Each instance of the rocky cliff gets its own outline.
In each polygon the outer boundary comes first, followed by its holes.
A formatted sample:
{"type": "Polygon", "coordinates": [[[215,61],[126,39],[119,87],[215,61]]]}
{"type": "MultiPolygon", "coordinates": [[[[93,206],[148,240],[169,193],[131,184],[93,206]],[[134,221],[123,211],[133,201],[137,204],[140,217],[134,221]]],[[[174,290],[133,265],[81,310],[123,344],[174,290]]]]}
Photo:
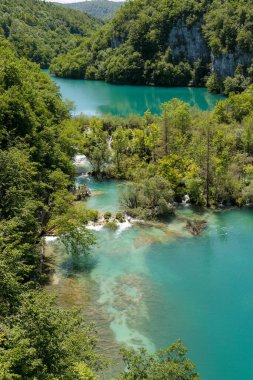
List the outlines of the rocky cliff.
{"type": "Polygon", "coordinates": [[[54,72],[61,76],[68,76],[72,71],[75,76],[77,61],[80,68],[80,76],[89,79],[100,79],[111,83],[126,84],[140,84],[164,86],[204,86],[208,84],[210,91],[241,92],[253,79],[253,67],[252,63],[253,55],[253,13],[252,0],[242,0],[237,2],[230,0],[134,0],[126,2],[115,15],[111,21],[102,27],[98,34],[86,45],[82,45],[75,52],[73,57],[59,57],[54,62],[54,72]],[[241,70],[236,70],[239,64],[241,70]],[[225,82],[226,77],[231,77],[225,82]]]}
{"type": "Polygon", "coordinates": [[[168,41],[168,45],[171,49],[171,53],[174,60],[179,61],[183,59],[193,63],[200,59],[201,61],[211,64],[211,70],[216,73],[219,77],[224,78],[228,76],[233,77],[238,66],[241,65],[246,68],[252,64],[253,56],[253,51],[245,53],[235,46],[234,52],[230,52],[216,55],[213,54],[204,37],[202,27],[204,22],[197,22],[190,26],[186,24],[184,20],[178,20],[169,33],[168,41]]]}
{"type": "Polygon", "coordinates": [[[180,61],[182,58],[187,60],[192,63],[200,59],[206,62],[211,62],[211,53],[205,40],[203,36],[202,29],[202,23],[197,21],[194,25],[190,26],[187,25],[184,20],[179,20],[172,28],[169,34],[168,42],[168,46],[171,48],[173,57],[180,61]]]}

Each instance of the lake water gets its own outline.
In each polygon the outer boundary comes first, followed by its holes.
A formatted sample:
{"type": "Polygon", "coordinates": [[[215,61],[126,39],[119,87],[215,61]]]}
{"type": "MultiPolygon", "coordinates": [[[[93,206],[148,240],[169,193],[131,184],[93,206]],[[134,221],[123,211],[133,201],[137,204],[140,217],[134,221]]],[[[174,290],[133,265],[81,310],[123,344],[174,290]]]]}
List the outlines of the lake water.
{"type": "MultiPolygon", "coordinates": [[[[96,289],[93,296],[99,310],[99,316],[94,317],[99,321],[100,315],[107,315],[108,325],[106,335],[112,334],[114,340],[119,344],[125,344],[130,347],[145,346],[150,352],[168,345],[180,337],[189,350],[189,356],[196,364],[202,380],[248,380],[253,378],[253,248],[253,214],[251,210],[234,210],[202,215],[208,222],[208,228],[200,237],[193,237],[185,230],[183,221],[177,221],[157,227],[131,226],[114,232],[103,229],[97,232],[98,244],[93,253],[95,264],[89,275],[79,274],[80,279],[88,278],[96,289]]],[[[115,212],[119,207],[118,197],[125,185],[116,181],[98,182],[88,179],[87,183],[98,194],[88,199],[87,206],[104,211],[113,209],[115,212]]],[[[192,211],[186,207],[179,211],[181,217],[192,216],[192,211]]],[[[111,354],[111,346],[108,342],[108,353],[111,354]]],[[[84,177],[80,177],[79,182],[87,181],[84,177]]]]}
{"type": "Polygon", "coordinates": [[[76,114],[82,113],[88,115],[102,115],[111,114],[125,117],[131,114],[136,114],[143,115],[148,109],[153,113],[159,113],[161,104],[174,98],[178,98],[188,103],[193,106],[196,106],[203,110],[208,110],[213,109],[217,101],[225,97],[218,95],[210,94],[205,88],[190,88],[184,87],[180,88],[168,88],[141,86],[113,85],[100,81],[76,80],[59,78],[52,76],[52,78],[60,88],[63,99],[68,99],[74,102],[76,108],[74,112],[76,114]]]}

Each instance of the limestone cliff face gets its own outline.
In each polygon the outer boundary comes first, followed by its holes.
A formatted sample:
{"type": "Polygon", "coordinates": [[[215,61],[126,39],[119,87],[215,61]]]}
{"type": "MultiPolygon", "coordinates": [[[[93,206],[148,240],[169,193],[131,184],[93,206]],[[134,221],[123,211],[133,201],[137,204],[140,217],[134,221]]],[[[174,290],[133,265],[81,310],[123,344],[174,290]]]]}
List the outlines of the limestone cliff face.
{"type": "Polygon", "coordinates": [[[205,62],[211,62],[211,57],[210,50],[207,45],[202,33],[202,26],[200,22],[198,22],[191,26],[186,25],[184,21],[179,20],[176,24],[171,30],[169,34],[168,43],[169,46],[172,50],[172,55],[177,59],[186,58],[188,61],[193,62],[198,61],[196,60],[201,59],[205,62]]]}
{"type": "Polygon", "coordinates": [[[238,50],[234,53],[230,53],[224,54],[217,56],[213,56],[212,54],[212,67],[214,72],[223,78],[227,77],[228,76],[233,76],[238,65],[242,65],[246,67],[250,67],[253,57],[253,52],[251,55],[250,53],[246,54],[238,50]]]}
{"type": "Polygon", "coordinates": [[[219,56],[215,56],[211,53],[211,49],[207,44],[203,35],[201,22],[197,22],[189,27],[183,20],[179,20],[172,28],[169,34],[168,41],[168,45],[172,51],[172,56],[178,60],[185,59],[192,63],[200,59],[204,62],[211,64],[211,68],[215,73],[223,78],[234,75],[236,68],[240,64],[248,68],[251,64],[253,59],[253,52],[245,54],[237,48],[234,53],[219,54],[219,56]]]}
{"type": "MultiPolygon", "coordinates": [[[[174,60],[179,62],[186,59],[188,62],[193,63],[200,59],[205,63],[210,65],[211,70],[215,72],[219,76],[225,78],[228,76],[233,76],[238,65],[240,64],[246,67],[251,65],[253,58],[253,51],[250,53],[244,53],[238,49],[235,49],[235,52],[231,53],[221,54],[215,57],[212,53],[211,50],[206,41],[202,31],[203,21],[198,21],[191,25],[187,25],[184,20],[178,20],[168,33],[168,39],[167,46],[171,48],[171,54],[174,60]]],[[[111,40],[111,47],[116,49],[124,42],[119,38],[114,36],[111,40]]]]}

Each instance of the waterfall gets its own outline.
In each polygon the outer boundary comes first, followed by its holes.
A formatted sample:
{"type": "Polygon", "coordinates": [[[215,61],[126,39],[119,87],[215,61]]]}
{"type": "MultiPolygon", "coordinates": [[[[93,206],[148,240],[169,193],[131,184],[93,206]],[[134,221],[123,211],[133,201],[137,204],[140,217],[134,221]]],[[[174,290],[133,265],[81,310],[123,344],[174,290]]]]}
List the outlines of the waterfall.
{"type": "Polygon", "coordinates": [[[77,154],[75,157],[73,162],[74,162],[76,173],[79,175],[84,175],[91,171],[92,169],[91,163],[90,162],[85,155],[77,154]]]}

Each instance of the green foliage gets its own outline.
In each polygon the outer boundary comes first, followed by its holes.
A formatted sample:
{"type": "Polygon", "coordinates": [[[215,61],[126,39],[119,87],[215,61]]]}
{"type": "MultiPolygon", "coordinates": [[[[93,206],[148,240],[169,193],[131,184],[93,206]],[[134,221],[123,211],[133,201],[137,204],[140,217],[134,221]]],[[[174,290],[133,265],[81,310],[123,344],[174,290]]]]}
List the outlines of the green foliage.
{"type": "Polygon", "coordinates": [[[133,380],[137,379],[140,380],[144,379],[151,380],[174,380],[178,379],[185,380],[199,380],[199,377],[195,370],[195,367],[191,361],[185,357],[187,351],[180,341],[178,341],[166,349],[160,351],[153,355],[149,355],[146,350],[143,349],[138,352],[126,350],[123,350],[123,357],[127,370],[127,371],[119,376],[119,380],[133,380]]]}
{"type": "Polygon", "coordinates": [[[77,311],[67,311],[55,305],[55,299],[46,292],[31,292],[22,297],[21,304],[18,311],[12,319],[1,329],[0,350],[0,368],[3,366],[4,378],[17,379],[28,379],[49,380],[61,378],[68,380],[77,379],[82,379],[81,376],[85,368],[91,379],[95,379],[90,369],[99,370],[103,365],[100,357],[94,353],[95,341],[95,332],[91,327],[86,325],[77,311]]]}
{"type": "Polygon", "coordinates": [[[143,1],[138,0],[127,3],[116,13],[115,17],[98,32],[96,37],[82,44],[67,55],[61,55],[54,60],[51,66],[51,70],[60,76],[66,77],[70,75],[75,77],[80,73],[80,78],[95,79],[102,79],[114,83],[155,84],[165,86],[173,86],[188,85],[192,77],[193,62],[186,57],[179,58],[170,53],[167,42],[170,31],[177,19],[182,18],[187,25],[188,23],[187,17],[191,11],[198,15],[202,14],[201,6],[194,0],[189,5],[185,0],[180,8],[174,0],[170,5],[168,0],[160,1],[156,0],[151,3],[147,0],[143,1]]]}
{"type": "Polygon", "coordinates": [[[208,89],[211,93],[219,93],[223,91],[223,83],[222,78],[221,78],[214,73],[212,73],[208,78],[206,85],[208,89]]]}
{"type": "Polygon", "coordinates": [[[253,47],[252,43],[253,33],[252,35],[253,25],[252,20],[253,12],[251,2],[245,0],[236,2],[232,0],[226,1],[217,0],[210,2],[205,18],[204,33],[212,49],[213,54],[217,55],[226,52],[235,52],[238,48],[244,52],[251,52],[253,47]]]}
{"type": "Polygon", "coordinates": [[[123,2],[118,2],[106,0],[93,0],[89,1],[73,3],[66,4],[63,6],[73,9],[79,10],[97,18],[105,19],[106,20],[112,17],[117,10],[125,3],[123,2]]]}
{"type": "Polygon", "coordinates": [[[106,228],[109,229],[113,231],[117,230],[118,226],[116,222],[114,221],[109,222],[109,220],[105,225],[106,228]]]}
{"type": "Polygon", "coordinates": [[[19,149],[15,147],[12,147],[6,150],[0,151],[0,191],[1,195],[0,204],[0,214],[2,218],[13,217],[19,214],[21,209],[25,206],[27,199],[33,199],[35,188],[33,181],[37,173],[35,168],[35,164],[31,162],[29,153],[24,150],[19,149]]]}
{"type": "Polygon", "coordinates": [[[98,119],[93,118],[90,123],[89,127],[84,133],[84,153],[88,156],[92,166],[92,170],[95,175],[99,177],[106,173],[106,168],[108,163],[109,157],[108,134],[108,132],[103,130],[103,127],[101,123],[98,119]]]}
{"type": "Polygon", "coordinates": [[[219,122],[232,123],[234,120],[238,122],[242,121],[246,117],[252,113],[253,101],[253,86],[251,85],[246,91],[241,94],[232,94],[227,100],[222,102],[218,102],[214,112],[219,122]]]}
{"type": "Polygon", "coordinates": [[[108,211],[104,213],[104,218],[105,220],[109,220],[111,218],[112,214],[110,211],[108,211]]]}
{"type": "MultiPolygon", "coordinates": [[[[219,102],[213,112],[202,112],[191,108],[177,98],[163,105],[161,116],[153,116],[148,113],[143,117],[122,120],[116,117],[107,117],[98,121],[105,138],[103,145],[110,148],[105,160],[99,164],[106,169],[107,176],[128,180],[132,182],[125,193],[123,199],[124,210],[134,216],[149,218],[158,217],[171,210],[159,206],[159,195],[154,195],[155,200],[152,204],[151,193],[158,194],[163,189],[159,189],[159,181],[155,184],[153,179],[158,177],[167,181],[167,188],[171,193],[171,198],[167,201],[167,205],[173,202],[182,202],[187,194],[190,198],[190,203],[201,206],[224,205],[241,205],[250,202],[241,193],[246,194],[252,179],[247,173],[251,165],[253,154],[252,114],[253,106],[252,85],[241,94],[231,94],[228,99],[219,102]]],[[[85,131],[90,130],[89,123],[94,126],[94,119],[86,120],[85,131]]],[[[92,134],[90,140],[86,140],[86,144],[94,144],[92,134]]],[[[90,149],[87,145],[86,152],[90,149]]]]}
{"type": "Polygon", "coordinates": [[[86,229],[86,226],[89,220],[94,217],[90,212],[86,212],[82,207],[74,207],[67,202],[63,202],[66,207],[62,212],[53,214],[51,219],[48,224],[49,231],[54,233],[60,236],[60,240],[65,246],[67,254],[78,255],[84,255],[88,254],[91,247],[95,244],[96,240],[92,232],[86,229]]]}
{"type": "Polygon", "coordinates": [[[160,176],[156,175],[155,177],[145,179],[136,183],[128,185],[127,189],[123,194],[121,200],[122,205],[126,211],[128,213],[133,216],[140,216],[149,219],[156,217],[164,216],[169,214],[173,214],[173,208],[172,204],[173,198],[173,193],[169,182],[160,176]]]}
{"type": "MultiPolygon", "coordinates": [[[[66,219],[72,209],[73,199],[69,192],[74,176],[74,170],[72,162],[73,156],[80,147],[81,131],[77,129],[73,132],[73,128],[67,120],[69,113],[66,105],[62,102],[57,88],[45,74],[41,73],[38,67],[25,59],[18,59],[12,46],[5,39],[0,39],[0,62],[1,66],[0,81],[0,186],[0,242],[1,278],[3,291],[0,302],[2,306],[1,313],[8,314],[18,306],[17,298],[20,292],[24,291],[27,285],[32,286],[44,280],[43,268],[45,259],[41,239],[52,225],[66,236],[70,236],[71,247],[79,241],[81,232],[78,228],[80,223],[83,231],[89,217],[85,214],[66,219]]],[[[82,245],[87,249],[89,244],[94,242],[93,237],[87,233],[87,240],[82,234],[82,245]]]]}
{"type": "Polygon", "coordinates": [[[75,376],[78,376],[78,380],[97,380],[97,378],[92,371],[86,364],[82,363],[77,363],[74,367],[75,376]]]}
{"type": "MultiPolygon", "coordinates": [[[[165,86],[204,86],[209,75],[208,88],[213,92],[223,92],[223,83],[228,71],[233,77],[236,70],[236,65],[242,63],[243,67],[245,80],[240,80],[240,91],[245,90],[245,84],[253,80],[248,70],[253,58],[252,31],[252,7],[251,0],[245,0],[236,2],[232,0],[227,1],[217,0],[213,1],[201,0],[181,1],[180,5],[176,0],[137,0],[126,2],[115,15],[112,20],[102,27],[91,39],[84,42],[70,51],[55,58],[50,68],[57,76],[103,80],[111,83],[128,84],[141,84],[165,86]],[[231,63],[227,54],[231,54],[231,63]]],[[[85,2],[86,7],[93,2],[85,2]]],[[[227,83],[226,92],[230,90],[227,83]]]]}
{"type": "Polygon", "coordinates": [[[89,221],[93,221],[96,222],[99,218],[99,212],[96,210],[86,210],[87,218],[89,221]]]}
{"type": "Polygon", "coordinates": [[[224,94],[228,95],[231,93],[240,93],[247,89],[247,88],[250,84],[250,79],[247,77],[242,74],[244,73],[236,73],[234,77],[227,77],[224,82],[224,94]]]}
{"type": "Polygon", "coordinates": [[[16,275],[15,271],[13,271],[13,266],[11,269],[9,264],[4,261],[1,256],[0,269],[0,286],[1,290],[0,297],[0,306],[1,312],[0,319],[12,313],[19,303],[19,299],[21,291],[22,291],[22,287],[19,282],[19,278],[16,275]]]}
{"type": "Polygon", "coordinates": [[[117,220],[121,223],[125,222],[125,218],[123,214],[124,213],[118,212],[117,211],[115,218],[117,220]]]}
{"type": "MultiPolygon", "coordinates": [[[[23,58],[19,59],[12,45],[2,38],[0,44],[0,230],[0,378],[7,380],[25,379],[30,380],[96,380],[98,372],[104,368],[104,360],[95,353],[94,329],[86,325],[78,312],[63,309],[56,305],[55,299],[47,292],[40,289],[40,285],[45,283],[47,272],[46,259],[44,253],[43,238],[46,233],[58,234],[68,253],[75,255],[86,254],[95,242],[94,236],[86,227],[89,220],[97,220],[98,212],[84,209],[83,205],[74,201],[74,197],[70,192],[73,187],[74,174],[73,159],[77,151],[84,152],[89,155],[96,175],[112,173],[122,176],[124,168],[129,165],[133,152],[135,165],[143,171],[150,164],[147,172],[150,176],[137,188],[139,206],[148,217],[162,215],[171,210],[170,203],[173,193],[167,180],[155,175],[155,152],[160,138],[159,129],[148,113],[140,120],[134,117],[123,122],[122,129],[117,129],[120,121],[107,119],[100,121],[96,118],[89,119],[82,117],[69,120],[69,107],[62,102],[57,88],[46,74],[41,73],[39,67],[23,58]],[[126,143],[127,149],[123,145],[121,139],[126,143]],[[127,161],[121,166],[122,159],[127,161]]],[[[189,124],[187,107],[182,103],[167,105],[168,114],[175,115],[177,122],[182,121],[181,131],[185,131],[189,124]],[[180,112],[176,112],[177,105],[180,112]]],[[[106,226],[114,230],[118,222],[108,222],[106,226]]],[[[250,147],[250,136],[244,136],[246,146],[250,147]]],[[[117,214],[117,220],[121,219],[123,215],[117,214]]]]}
{"type": "Polygon", "coordinates": [[[98,28],[101,24],[99,21],[88,15],[74,10],[68,9],[38,0],[2,0],[0,4],[0,34],[12,42],[19,56],[28,58],[44,67],[48,67],[52,59],[60,53],[64,53],[78,46],[83,38],[98,28]]]}

